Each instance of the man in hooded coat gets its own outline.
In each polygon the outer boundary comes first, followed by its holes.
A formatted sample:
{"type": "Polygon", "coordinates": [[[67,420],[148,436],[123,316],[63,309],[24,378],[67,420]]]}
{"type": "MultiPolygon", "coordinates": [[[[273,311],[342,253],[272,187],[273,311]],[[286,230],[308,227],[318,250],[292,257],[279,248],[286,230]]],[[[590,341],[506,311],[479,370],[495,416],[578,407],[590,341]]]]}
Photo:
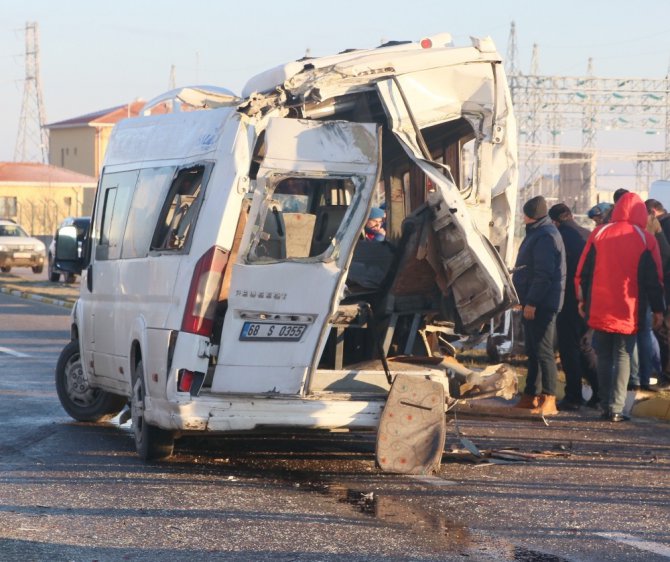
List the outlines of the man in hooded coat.
{"type": "Polygon", "coordinates": [[[648,302],[653,313],[653,323],[656,327],[662,322],[664,307],[661,261],[658,245],[654,237],[645,230],[647,222],[647,209],[638,194],[628,192],[623,194],[614,207],[610,222],[599,226],[591,233],[579,262],[575,279],[575,285],[580,312],[594,331],[594,341],[598,358],[597,366],[601,403],[604,418],[614,422],[626,421],[623,411],[630,369],[630,354],[635,344],[641,314],[645,313],[648,302]]]}

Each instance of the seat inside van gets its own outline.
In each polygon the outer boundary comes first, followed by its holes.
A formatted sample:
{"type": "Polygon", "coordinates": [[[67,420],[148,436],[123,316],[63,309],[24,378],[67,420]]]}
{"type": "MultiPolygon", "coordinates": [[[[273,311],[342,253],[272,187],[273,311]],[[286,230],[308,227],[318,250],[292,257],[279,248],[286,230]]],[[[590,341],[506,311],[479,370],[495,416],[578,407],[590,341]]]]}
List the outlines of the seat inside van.
{"type": "Polygon", "coordinates": [[[339,227],[348,208],[348,205],[326,205],[317,208],[316,221],[310,254],[312,256],[316,256],[322,254],[330,245],[339,227]]]}

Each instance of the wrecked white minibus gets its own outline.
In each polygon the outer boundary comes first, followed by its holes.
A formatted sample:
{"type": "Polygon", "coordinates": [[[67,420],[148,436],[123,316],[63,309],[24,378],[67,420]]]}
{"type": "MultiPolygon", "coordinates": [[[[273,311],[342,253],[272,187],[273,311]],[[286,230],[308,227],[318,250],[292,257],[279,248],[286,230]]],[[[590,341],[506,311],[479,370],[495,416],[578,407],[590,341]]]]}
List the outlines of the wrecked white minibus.
{"type": "Polygon", "coordinates": [[[413,42],[399,43],[288,63],[250,79],[240,98],[222,89],[193,87],[171,92],[147,104],[143,116],[119,122],[112,133],[98,187],[91,228],[83,257],[76,256],[76,235],[65,228],[58,233],[57,259],[61,267],[83,267],[81,293],[71,317],[71,341],[63,350],[56,369],[56,386],[63,408],[78,421],[98,421],[119,413],[129,401],[137,452],[144,459],[167,458],[176,438],[188,432],[209,433],[276,428],[378,429],[377,460],[382,469],[424,473],[440,462],[447,406],[461,396],[514,393],[515,378],[502,367],[475,373],[457,364],[445,353],[456,335],[485,333],[489,322],[517,302],[505,262],[511,259],[517,171],[515,120],[501,59],[490,39],[473,39],[471,47],[454,47],[447,33],[413,42]],[[370,208],[386,202],[386,239],[380,243],[361,236],[370,208]]]}

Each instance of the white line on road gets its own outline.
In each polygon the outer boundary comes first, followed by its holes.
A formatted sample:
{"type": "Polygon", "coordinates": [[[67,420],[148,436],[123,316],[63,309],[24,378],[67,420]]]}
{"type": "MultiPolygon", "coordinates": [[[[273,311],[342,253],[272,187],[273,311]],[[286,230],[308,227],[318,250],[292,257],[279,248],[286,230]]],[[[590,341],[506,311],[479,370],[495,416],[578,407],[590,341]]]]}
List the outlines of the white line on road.
{"type": "Polygon", "coordinates": [[[0,353],[11,355],[15,357],[23,358],[27,358],[31,357],[30,355],[19,352],[9,348],[4,347],[0,347],[0,353]]]}
{"type": "Polygon", "coordinates": [[[640,539],[633,536],[621,533],[596,533],[596,535],[625,544],[669,558],[670,558],[670,547],[660,543],[640,539]]]}

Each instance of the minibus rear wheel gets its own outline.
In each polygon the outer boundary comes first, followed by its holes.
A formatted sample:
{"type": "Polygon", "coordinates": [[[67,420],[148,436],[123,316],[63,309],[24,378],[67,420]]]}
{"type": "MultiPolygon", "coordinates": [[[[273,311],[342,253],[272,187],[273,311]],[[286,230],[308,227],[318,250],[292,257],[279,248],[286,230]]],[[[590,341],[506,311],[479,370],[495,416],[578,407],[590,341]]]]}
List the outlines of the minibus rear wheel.
{"type": "Polygon", "coordinates": [[[137,453],[144,461],[155,460],[163,460],[168,458],[172,455],[174,448],[174,433],[157,427],[147,422],[144,418],[146,387],[142,361],[140,360],[137,365],[133,378],[133,393],[131,401],[131,409],[132,425],[137,453]]]}

